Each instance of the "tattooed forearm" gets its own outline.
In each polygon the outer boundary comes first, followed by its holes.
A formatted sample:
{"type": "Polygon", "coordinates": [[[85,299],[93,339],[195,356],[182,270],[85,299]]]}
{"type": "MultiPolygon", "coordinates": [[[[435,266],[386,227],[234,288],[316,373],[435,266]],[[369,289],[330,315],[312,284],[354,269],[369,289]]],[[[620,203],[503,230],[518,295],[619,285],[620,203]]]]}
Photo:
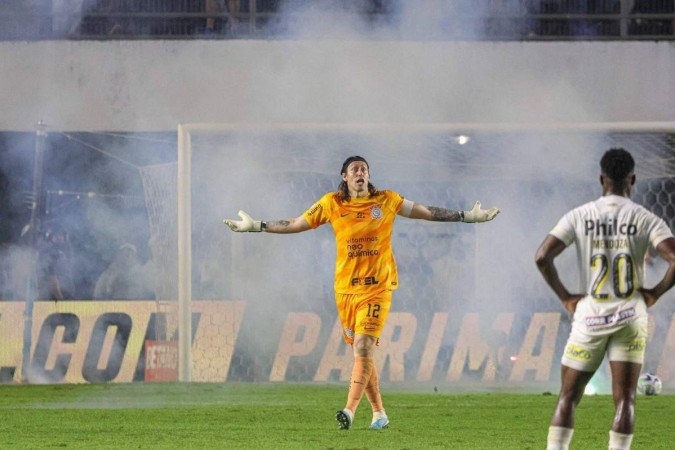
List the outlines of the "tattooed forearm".
{"type": "Polygon", "coordinates": [[[304,218],[302,216],[292,219],[268,221],[266,223],[265,232],[284,234],[296,233],[304,231],[311,229],[311,227],[308,223],[304,218]]]}
{"type": "Polygon", "coordinates": [[[291,222],[290,220],[278,220],[276,221],[268,221],[267,224],[267,228],[275,231],[279,231],[283,229],[287,228],[290,226],[291,222]]]}
{"type": "Polygon", "coordinates": [[[461,220],[460,212],[458,211],[442,208],[430,206],[427,206],[427,209],[432,213],[432,217],[430,220],[434,221],[447,222],[457,222],[461,220]]]}

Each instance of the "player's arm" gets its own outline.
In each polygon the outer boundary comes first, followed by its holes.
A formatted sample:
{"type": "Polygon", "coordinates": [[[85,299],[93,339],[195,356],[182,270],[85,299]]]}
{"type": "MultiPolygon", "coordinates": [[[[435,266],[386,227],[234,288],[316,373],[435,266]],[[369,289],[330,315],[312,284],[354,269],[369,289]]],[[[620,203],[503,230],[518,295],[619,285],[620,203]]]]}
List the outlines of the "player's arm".
{"type": "Polygon", "coordinates": [[[455,210],[432,206],[426,206],[406,199],[403,204],[399,212],[400,215],[414,219],[419,219],[431,221],[448,222],[457,222],[478,223],[492,220],[501,211],[497,208],[493,207],[487,210],[482,210],[480,202],[476,202],[472,210],[468,211],[455,210]]]}
{"type": "Polygon", "coordinates": [[[271,233],[284,234],[297,233],[309,230],[311,227],[303,215],[292,219],[270,221],[264,222],[259,220],[255,220],[244,211],[239,211],[238,215],[242,220],[226,219],[222,220],[232,231],[239,232],[259,232],[263,231],[271,233]]]}
{"type": "Polygon", "coordinates": [[[571,294],[561,280],[555,264],[555,258],[560,255],[566,247],[565,243],[561,240],[554,236],[549,234],[544,240],[538,249],[535,255],[535,261],[538,268],[544,279],[562,302],[565,309],[573,313],[576,308],[576,304],[585,295],[581,294],[571,294]]]}
{"type": "Polygon", "coordinates": [[[303,232],[311,229],[311,227],[303,215],[292,219],[273,221],[267,221],[265,226],[263,227],[263,231],[282,234],[303,232]]]}
{"type": "Polygon", "coordinates": [[[641,290],[644,296],[645,301],[648,307],[654,305],[660,297],[668,291],[675,283],[675,238],[671,237],[659,243],[656,247],[657,252],[662,259],[668,263],[668,268],[663,277],[653,288],[649,289],[645,288],[641,290]]]}

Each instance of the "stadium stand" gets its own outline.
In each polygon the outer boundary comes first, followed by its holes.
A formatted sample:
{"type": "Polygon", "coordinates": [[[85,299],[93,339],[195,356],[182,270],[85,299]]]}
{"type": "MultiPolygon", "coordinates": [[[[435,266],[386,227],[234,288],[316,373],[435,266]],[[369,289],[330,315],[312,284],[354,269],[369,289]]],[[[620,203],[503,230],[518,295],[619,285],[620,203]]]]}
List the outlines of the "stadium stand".
{"type": "MultiPolygon", "coordinates": [[[[27,2],[8,0],[0,4],[0,40],[84,39],[216,39],[277,38],[286,36],[290,24],[281,22],[281,13],[303,6],[309,2],[298,0],[85,0],[70,3],[70,10],[63,11],[56,1],[38,0],[27,2]]],[[[670,0],[482,0],[467,2],[454,2],[439,12],[440,33],[422,38],[458,40],[674,40],[673,25],[675,21],[675,2],[670,0]]],[[[385,23],[396,18],[398,5],[391,0],[363,0],[352,4],[347,10],[365,23],[385,23]]],[[[399,38],[421,38],[418,30],[402,34],[399,38]]],[[[310,14],[320,14],[321,7],[307,9],[310,14]]]]}

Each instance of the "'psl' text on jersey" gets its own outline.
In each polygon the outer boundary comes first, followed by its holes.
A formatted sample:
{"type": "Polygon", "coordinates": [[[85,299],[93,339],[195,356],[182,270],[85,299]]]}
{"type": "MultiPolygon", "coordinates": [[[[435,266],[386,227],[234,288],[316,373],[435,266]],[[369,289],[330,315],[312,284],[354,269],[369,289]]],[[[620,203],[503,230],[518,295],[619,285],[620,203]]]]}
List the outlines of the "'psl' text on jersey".
{"type": "Polygon", "coordinates": [[[379,284],[379,281],[373,276],[368,276],[370,277],[366,277],[360,278],[358,277],[352,278],[351,283],[353,285],[374,285],[379,284]]]}

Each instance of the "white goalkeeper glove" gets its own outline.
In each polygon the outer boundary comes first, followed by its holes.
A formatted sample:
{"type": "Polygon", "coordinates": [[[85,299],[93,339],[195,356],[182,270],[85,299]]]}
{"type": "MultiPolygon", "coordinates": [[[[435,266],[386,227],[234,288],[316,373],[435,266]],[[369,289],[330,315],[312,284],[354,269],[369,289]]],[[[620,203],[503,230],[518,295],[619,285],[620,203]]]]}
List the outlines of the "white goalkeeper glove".
{"type": "Polygon", "coordinates": [[[232,231],[239,232],[261,232],[263,228],[263,222],[261,221],[252,219],[246,212],[239,210],[238,215],[243,219],[241,220],[224,219],[223,221],[232,231]]]}
{"type": "Polygon", "coordinates": [[[493,207],[487,210],[481,209],[481,203],[477,200],[474,206],[471,211],[463,211],[463,217],[462,221],[468,223],[479,223],[489,221],[495,218],[500,211],[497,207],[493,207]]]}

